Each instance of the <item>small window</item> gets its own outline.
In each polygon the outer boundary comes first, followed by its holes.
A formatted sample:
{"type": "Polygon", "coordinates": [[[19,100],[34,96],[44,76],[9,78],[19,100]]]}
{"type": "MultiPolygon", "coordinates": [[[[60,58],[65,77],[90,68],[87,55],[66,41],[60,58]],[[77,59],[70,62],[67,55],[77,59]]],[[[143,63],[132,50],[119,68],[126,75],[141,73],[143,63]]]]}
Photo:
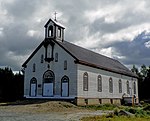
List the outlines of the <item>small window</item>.
{"type": "Polygon", "coordinates": [[[84,91],[88,91],[88,73],[86,71],[83,75],[83,89],[84,91]]]}
{"type": "Polygon", "coordinates": [[[130,94],[129,82],[128,80],[126,84],[127,84],[127,94],[130,94]]]}
{"type": "Polygon", "coordinates": [[[33,72],[35,72],[36,68],[36,64],[34,62],[33,67],[33,72]]]}
{"type": "Polygon", "coordinates": [[[109,80],[109,92],[112,93],[113,93],[113,81],[111,77],[109,80]]]}
{"type": "Polygon", "coordinates": [[[61,28],[58,28],[58,37],[61,38],[61,28]]]}
{"type": "Polygon", "coordinates": [[[98,92],[102,92],[102,79],[100,75],[98,75],[97,84],[98,82],[98,92]]]}
{"type": "Polygon", "coordinates": [[[122,93],[122,83],[121,78],[118,83],[119,83],[119,93],[122,93]]]}
{"type": "Polygon", "coordinates": [[[134,81],[133,85],[134,89],[134,94],[136,94],[136,83],[134,81]]]}
{"type": "Polygon", "coordinates": [[[44,59],[43,53],[41,56],[41,63],[43,63],[44,59]]]}
{"type": "Polygon", "coordinates": [[[85,104],[88,105],[88,99],[85,99],[85,104]]]}
{"type": "Polygon", "coordinates": [[[67,61],[65,59],[64,64],[64,70],[67,70],[67,61]]]}
{"type": "Polygon", "coordinates": [[[51,37],[53,36],[53,26],[49,26],[48,31],[48,36],[51,37]]]}
{"type": "Polygon", "coordinates": [[[110,99],[110,103],[113,104],[113,99],[110,99]]]}
{"type": "Polygon", "coordinates": [[[55,62],[58,62],[58,53],[55,53],[55,62]]]}
{"type": "Polygon", "coordinates": [[[99,104],[102,104],[102,100],[100,98],[99,100],[99,104]]]}

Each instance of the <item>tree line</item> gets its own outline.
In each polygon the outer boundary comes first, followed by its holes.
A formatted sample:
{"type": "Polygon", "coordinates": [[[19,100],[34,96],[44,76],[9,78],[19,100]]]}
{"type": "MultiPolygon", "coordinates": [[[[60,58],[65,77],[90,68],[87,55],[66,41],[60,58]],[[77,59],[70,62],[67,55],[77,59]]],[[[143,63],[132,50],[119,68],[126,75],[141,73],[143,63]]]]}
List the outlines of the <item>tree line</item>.
{"type": "Polygon", "coordinates": [[[133,67],[131,70],[133,72],[138,75],[139,79],[138,77],[138,90],[139,92],[138,91],[139,95],[139,99],[142,100],[149,100],[150,103],[150,93],[149,95],[150,89],[150,66],[148,67],[147,68],[144,64],[138,69],[134,64],[133,67]]]}
{"type": "Polygon", "coordinates": [[[13,101],[18,100],[23,98],[24,83],[23,79],[24,81],[23,75],[19,72],[18,74],[14,74],[12,70],[11,69],[11,68],[6,67],[5,69],[1,69],[0,67],[0,100],[5,101],[13,101]]]}

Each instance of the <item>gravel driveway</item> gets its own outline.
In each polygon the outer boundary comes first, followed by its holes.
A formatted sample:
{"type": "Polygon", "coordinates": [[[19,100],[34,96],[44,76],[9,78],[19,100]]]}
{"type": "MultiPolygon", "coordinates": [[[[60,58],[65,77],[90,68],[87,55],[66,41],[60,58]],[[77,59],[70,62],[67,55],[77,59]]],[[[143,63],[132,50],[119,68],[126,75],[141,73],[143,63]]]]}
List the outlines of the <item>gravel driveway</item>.
{"type": "Polygon", "coordinates": [[[47,102],[45,103],[40,104],[24,105],[20,105],[4,106],[0,106],[0,121],[77,121],[81,118],[86,116],[97,115],[102,115],[110,112],[106,111],[93,111],[85,109],[78,108],[78,107],[73,105],[69,103],[51,102],[47,102]]]}

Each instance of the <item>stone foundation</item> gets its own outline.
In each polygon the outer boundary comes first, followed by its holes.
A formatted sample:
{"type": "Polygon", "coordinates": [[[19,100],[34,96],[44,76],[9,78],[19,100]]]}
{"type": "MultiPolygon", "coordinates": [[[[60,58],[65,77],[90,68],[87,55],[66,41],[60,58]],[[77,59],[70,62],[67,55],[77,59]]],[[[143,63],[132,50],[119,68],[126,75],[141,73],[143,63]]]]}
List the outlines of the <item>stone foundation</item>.
{"type": "Polygon", "coordinates": [[[79,98],[75,98],[75,104],[78,105],[82,106],[86,105],[85,100],[86,99],[82,98],[78,97],[79,98]]]}
{"type": "Polygon", "coordinates": [[[121,104],[121,99],[113,99],[113,104],[121,104]]]}
{"type": "Polygon", "coordinates": [[[119,104],[120,105],[121,104],[121,100],[119,99],[105,99],[91,98],[87,98],[77,97],[75,100],[76,105],[84,106],[87,105],[92,105],[105,104],[119,104]]]}
{"type": "Polygon", "coordinates": [[[102,104],[111,104],[111,100],[109,99],[100,99],[102,100],[102,104]]]}

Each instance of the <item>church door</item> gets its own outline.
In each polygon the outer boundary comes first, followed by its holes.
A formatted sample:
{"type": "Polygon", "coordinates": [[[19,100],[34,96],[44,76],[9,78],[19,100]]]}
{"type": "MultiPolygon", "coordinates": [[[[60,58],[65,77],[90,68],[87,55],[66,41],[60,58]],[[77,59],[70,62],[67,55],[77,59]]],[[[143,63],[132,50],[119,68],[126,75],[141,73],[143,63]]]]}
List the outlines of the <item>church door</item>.
{"type": "Polygon", "coordinates": [[[45,72],[43,76],[43,96],[47,97],[54,96],[54,73],[51,71],[49,70],[45,72]]]}
{"type": "Polygon", "coordinates": [[[61,95],[62,97],[66,97],[69,96],[69,78],[66,76],[64,76],[61,81],[62,82],[61,85],[61,91],[62,89],[61,95]]]}
{"type": "Polygon", "coordinates": [[[37,81],[36,78],[32,78],[30,82],[30,96],[34,97],[35,96],[36,96],[37,85],[37,81]]]}

